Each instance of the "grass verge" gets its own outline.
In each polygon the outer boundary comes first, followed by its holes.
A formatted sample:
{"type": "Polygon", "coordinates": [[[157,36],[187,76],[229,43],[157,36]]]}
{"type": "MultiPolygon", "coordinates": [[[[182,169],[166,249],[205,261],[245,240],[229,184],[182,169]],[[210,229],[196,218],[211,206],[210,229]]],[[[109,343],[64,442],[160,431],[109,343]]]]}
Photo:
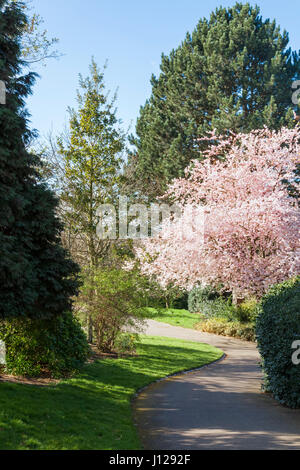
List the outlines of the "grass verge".
{"type": "Polygon", "coordinates": [[[219,359],[223,353],[219,350],[208,345],[170,338],[143,337],[137,348],[138,356],[117,359],[107,358],[86,366],[80,374],[73,378],[61,382],[55,386],[40,387],[0,382],[0,450],[132,450],[141,448],[137,433],[132,418],[131,399],[136,391],[158,379],[179,371],[198,367],[219,359]]]}
{"type": "Polygon", "coordinates": [[[163,308],[157,309],[148,307],[150,308],[147,309],[149,313],[149,318],[150,318],[156,321],[167,323],[173,326],[180,326],[185,328],[194,329],[196,324],[200,322],[202,318],[199,314],[195,313],[191,313],[187,310],[181,309],[169,309],[163,308]]]}
{"type": "Polygon", "coordinates": [[[162,309],[148,308],[150,318],[159,322],[163,322],[174,326],[178,326],[223,336],[231,337],[254,342],[256,338],[254,321],[251,323],[241,322],[230,320],[224,317],[213,317],[209,319],[205,319],[201,314],[191,313],[186,310],[174,309],[162,309]]]}

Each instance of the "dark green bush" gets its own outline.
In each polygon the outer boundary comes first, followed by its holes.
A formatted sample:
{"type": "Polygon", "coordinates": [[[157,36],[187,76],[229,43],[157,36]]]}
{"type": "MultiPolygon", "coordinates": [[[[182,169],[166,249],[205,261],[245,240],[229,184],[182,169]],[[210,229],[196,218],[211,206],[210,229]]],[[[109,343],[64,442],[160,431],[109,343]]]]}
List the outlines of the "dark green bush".
{"type": "Polygon", "coordinates": [[[262,357],[265,376],[265,386],[266,390],[270,391],[279,402],[292,408],[300,408],[300,365],[293,364],[292,359],[292,344],[295,340],[300,339],[300,277],[296,278],[273,287],[266,296],[262,299],[257,320],[256,333],[257,335],[258,347],[262,357]]]}
{"type": "Polygon", "coordinates": [[[175,299],[172,303],[171,308],[178,309],[188,309],[188,295],[187,293],[183,293],[182,295],[175,299]]]}
{"type": "Polygon", "coordinates": [[[65,314],[54,319],[50,320],[30,320],[30,319],[6,321],[0,324],[0,339],[5,342],[6,348],[6,364],[5,369],[7,373],[19,376],[28,376],[32,377],[47,376],[55,378],[70,375],[78,371],[85,362],[89,353],[89,347],[87,343],[86,337],[79,323],[70,312],[65,314]]]}

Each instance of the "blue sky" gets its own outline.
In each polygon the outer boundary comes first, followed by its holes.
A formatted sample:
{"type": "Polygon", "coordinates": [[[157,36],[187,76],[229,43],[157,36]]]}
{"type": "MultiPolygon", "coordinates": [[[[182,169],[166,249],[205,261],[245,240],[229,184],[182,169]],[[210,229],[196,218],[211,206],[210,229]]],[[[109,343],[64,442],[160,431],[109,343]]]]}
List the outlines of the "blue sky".
{"type": "MultiPolygon", "coordinates": [[[[56,132],[61,131],[67,121],[67,106],[74,106],[79,72],[86,76],[92,55],[101,67],[108,58],[108,68],[105,75],[106,86],[113,91],[118,87],[118,117],[122,119],[125,129],[132,123],[131,131],[133,131],[140,107],[150,95],[151,89],[149,81],[152,73],[158,74],[162,51],[167,54],[181,43],[187,31],[192,31],[200,18],[207,17],[216,7],[234,5],[236,1],[192,0],[85,0],[32,0],[32,8],[46,20],[44,26],[48,31],[50,36],[59,38],[59,51],[65,55],[58,60],[50,60],[45,68],[40,67],[36,70],[41,76],[34,88],[34,95],[28,99],[28,108],[32,116],[32,126],[38,130],[41,136],[46,135],[51,128],[56,132]]],[[[300,50],[300,4],[299,0],[261,0],[250,4],[259,4],[264,18],[275,18],[278,24],[290,33],[290,44],[293,49],[300,50]]]]}

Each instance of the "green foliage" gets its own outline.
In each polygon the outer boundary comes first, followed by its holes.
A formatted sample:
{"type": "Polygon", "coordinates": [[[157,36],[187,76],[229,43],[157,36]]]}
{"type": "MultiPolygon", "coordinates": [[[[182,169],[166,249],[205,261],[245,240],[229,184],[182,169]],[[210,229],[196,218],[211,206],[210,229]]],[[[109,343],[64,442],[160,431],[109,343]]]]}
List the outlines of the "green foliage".
{"type": "Polygon", "coordinates": [[[206,287],[196,287],[190,291],[188,299],[189,311],[193,313],[199,313],[204,317],[208,318],[208,319],[220,317],[225,318],[229,321],[232,321],[242,323],[251,323],[255,321],[258,311],[258,305],[256,299],[248,299],[238,305],[233,305],[231,296],[226,296],[222,295],[214,288],[208,286],[206,287]]]}
{"type": "Polygon", "coordinates": [[[70,109],[70,128],[69,135],[66,140],[62,137],[58,139],[58,153],[63,170],[61,177],[60,197],[64,206],[63,219],[70,232],[70,236],[76,236],[77,248],[82,251],[82,264],[88,264],[95,266],[100,258],[104,256],[109,246],[109,239],[100,243],[96,233],[99,220],[97,213],[100,205],[107,204],[116,204],[118,194],[117,190],[120,177],[120,169],[122,162],[120,154],[124,146],[124,135],[118,126],[115,107],[116,95],[111,100],[105,90],[104,73],[99,71],[96,64],[93,60],[90,69],[90,76],[84,79],[80,75],[80,90],[77,94],[78,110],[70,109]]]}
{"type": "Polygon", "coordinates": [[[212,333],[225,336],[234,337],[244,340],[249,341],[255,341],[255,327],[253,323],[242,323],[238,321],[231,321],[227,318],[217,317],[207,319],[200,322],[196,325],[196,329],[209,333],[212,333]]]}
{"type": "Polygon", "coordinates": [[[300,408],[300,366],[292,363],[292,343],[296,340],[300,338],[300,278],[298,277],[271,288],[268,294],[262,299],[258,316],[256,329],[258,346],[260,352],[263,360],[263,367],[265,374],[265,386],[268,391],[272,392],[274,396],[279,402],[292,408],[300,408]]]}
{"type": "Polygon", "coordinates": [[[234,307],[232,314],[233,319],[235,319],[241,323],[245,323],[250,322],[255,323],[256,318],[258,314],[258,311],[259,305],[256,299],[253,298],[251,299],[246,300],[239,305],[234,307]]]}
{"type": "Polygon", "coordinates": [[[145,288],[148,292],[146,306],[151,305],[152,307],[163,308],[168,308],[183,309],[187,308],[188,295],[185,291],[180,288],[176,286],[169,285],[162,288],[155,280],[151,279],[145,278],[145,288]]]}
{"type": "Polygon", "coordinates": [[[115,347],[119,354],[128,354],[136,352],[136,347],[138,343],[140,338],[139,337],[136,333],[123,333],[119,334],[115,343],[115,347]]]}
{"type": "Polygon", "coordinates": [[[77,280],[78,269],[61,246],[60,237],[62,226],[56,215],[58,201],[40,179],[36,170],[42,164],[38,158],[26,150],[33,136],[27,126],[28,115],[24,107],[24,103],[30,92],[35,79],[35,74],[22,75],[22,62],[20,45],[24,27],[28,23],[19,3],[0,0],[0,79],[6,83],[6,105],[0,105],[0,319],[21,317],[40,318],[49,318],[59,315],[70,308],[70,297],[76,294],[78,285],[77,280]]]}
{"type": "Polygon", "coordinates": [[[220,294],[213,288],[209,286],[206,287],[195,287],[189,292],[188,297],[188,309],[191,313],[195,313],[199,312],[205,315],[210,315],[210,306],[213,301],[220,298],[220,294]]]}
{"type": "Polygon", "coordinates": [[[89,353],[89,349],[85,335],[78,321],[74,318],[72,314],[68,312],[50,321],[44,320],[15,320],[2,322],[0,325],[0,338],[5,342],[6,348],[6,372],[14,375],[21,376],[37,377],[42,376],[50,376],[55,378],[72,374],[80,369],[86,361],[89,353]]]}
{"type": "Polygon", "coordinates": [[[29,2],[26,2],[18,0],[8,0],[8,2],[16,4],[23,10],[26,16],[26,21],[23,25],[21,47],[23,61],[27,64],[34,64],[38,62],[44,63],[46,59],[59,57],[58,52],[54,48],[58,41],[58,38],[48,38],[48,30],[43,30],[42,26],[44,22],[43,18],[37,13],[32,13],[32,9],[29,5],[29,2]]]}
{"type": "Polygon", "coordinates": [[[239,338],[248,341],[255,341],[255,320],[258,310],[258,305],[256,299],[249,299],[238,305],[233,305],[231,297],[224,297],[216,290],[208,286],[203,288],[199,287],[195,287],[189,294],[189,312],[198,312],[203,319],[195,325],[195,328],[205,332],[239,338]]]}
{"type": "Polygon", "coordinates": [[[207,287],[196,287],[190,291],[188,304],[190,312],[199,313],[205,318],[218,317],[225,317],[231,320],[234,318],[235,307],[232,305],[232,301],[230,297],[226,297],[221,295],[218,291],[208,285],[207,287]]]}
{"type": "Polygon", "coordinates": [[[143,324],[143,320],[146,316],[146,310],[144,306],[144,282],[136,272],[112,268],[100,267],[98,270],[83,270],[83,284],[77,305],[79,316],[84,322],[86,318],[91,318],[92,322],[93,330],[95,334],[97,347],[100,351],[106,352],[119,352],[121,343],[123,351],[125,342],[122,340],[124,329],[129,329],[131,333],[138,332],[141,328],[143,324]]]}
{"type": "Polygon", "coordinates": [[[171,308],[178,309],[182,309],[186,310],[188,307],[188,293],[184,292],[174,300],[173,301],[171,305],[171,308]]]}
{"type": "Polygon", "coordinates": [[[205,136],[207,131],[215,128],[218,132],[224,134],[228,131],[245,132],[265,126],[277,129],[284,125],[292,125],[293,117],[291,106],[291,86],[293,81],[300,77],[300,62],[299,55],[288,47],[289,40],[287,31],[281,32],[275,21],[263,20],[258,6],[238,3],[232,7],[226,8],[221,7],[212,13],[209,19],[201,19],[192,34],[188,34],[180,46],[168,55],[162,55],[160,76],[151,78],[152,90],[151,97],[141,109],[136,128],[136,136],[131,136],[131,142],[135,147],[130,155],[127,170],[128,186],[148,195],[153,199],[165,192],[166,184],[176,177],[183,176],[183,172],[192,160],[200,158],[200,153],[206,147],[198,139],[205,136]]]}

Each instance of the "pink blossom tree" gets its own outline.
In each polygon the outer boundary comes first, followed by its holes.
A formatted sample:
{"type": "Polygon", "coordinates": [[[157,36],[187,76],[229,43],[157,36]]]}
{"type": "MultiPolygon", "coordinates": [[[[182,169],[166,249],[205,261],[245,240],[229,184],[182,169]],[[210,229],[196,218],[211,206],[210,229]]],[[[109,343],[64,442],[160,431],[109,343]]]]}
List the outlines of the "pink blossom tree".
{"type": "Polygon", "coordinates": [[[212,144],[206,154],[206,158],[201,161],[193,161],[185,173],[185,177],[173,181],[165,196],[181,207],[183,215],[163,223],[162,229],[158,236],[145,240],[136,252],[143,273],[154,277],[164,286],[170,284],[189,289],[200,283],[215,286],[223,285],[224,290],[231,290],[238,299],[251,295],[260,296],[273,284],[299,274],[300,260],[299,236],[300,232],[300,214],[298,200],[292,197],[289,188],[293,185],[294,189],[299,190],[299,182],[295,173],[300,163],[300,135],[298,126],[296,129],[283,129],[278,133],[265,129],[221,138],[213,134],[208,138],[212,144]],[[202,223],[195,223],[195,214],[190,208],[203,210],[204,224],[204,234],[202,223]]]}

